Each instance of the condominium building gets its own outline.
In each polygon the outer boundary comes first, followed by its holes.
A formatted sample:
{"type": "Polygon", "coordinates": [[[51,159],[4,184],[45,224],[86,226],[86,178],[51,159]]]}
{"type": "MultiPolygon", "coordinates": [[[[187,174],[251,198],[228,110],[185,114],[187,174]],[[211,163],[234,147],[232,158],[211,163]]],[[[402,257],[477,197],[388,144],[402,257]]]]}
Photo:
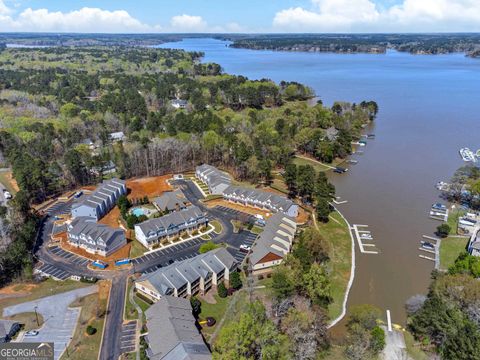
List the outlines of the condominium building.
{"type": "Polygon", "coordinates": [[[235,259],[226,249],[222,247],[180,262],[174,263],[166,267],[161,268],[151,273],[145,274],[135,281],[135,287],[139,292],[153,300],[157,301],[164,296],[169,295],[177,297],[186,297],[191,296],[197,293],[203,294],[211,288],[215,288],[223,279],[228,285],[230,278],[230,274],[237,269],[238,264],[235,259]]]}
{"type": "Polygon", "coordinates": [[[135,225],[135,235],[137,240],[149,249],[152,249],[159,244],[167,243],[186,233],[190,234],[194,231],[208,225],[208,219],[205,213],[197,206],[191,206],[182,210],[173,212],[158,218],[153,218],[139,224],[135,225]]]}

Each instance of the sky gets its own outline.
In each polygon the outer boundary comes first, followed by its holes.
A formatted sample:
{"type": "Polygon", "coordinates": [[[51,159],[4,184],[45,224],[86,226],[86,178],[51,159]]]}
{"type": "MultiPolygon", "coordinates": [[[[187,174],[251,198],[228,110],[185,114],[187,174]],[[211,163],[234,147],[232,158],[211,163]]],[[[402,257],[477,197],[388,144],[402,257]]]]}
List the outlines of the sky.
{"type": "Polygon", "coordinates": [[[168,0],[83,0],[0,0],[0,32],[70,32],[93,33],[194,33],[216,32],[227,33],[300,33],[305,32],[334,33],[397,32],[480,32],[480,0],[168,0]]]}

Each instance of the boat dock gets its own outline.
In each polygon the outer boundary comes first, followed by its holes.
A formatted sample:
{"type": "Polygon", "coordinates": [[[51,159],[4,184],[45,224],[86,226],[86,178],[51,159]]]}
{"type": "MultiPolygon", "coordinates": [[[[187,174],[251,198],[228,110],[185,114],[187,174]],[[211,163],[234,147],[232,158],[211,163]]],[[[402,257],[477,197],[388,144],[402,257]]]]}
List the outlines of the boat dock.
{"type": "Polygon", "coordinates": [[[367,250],[364,248],[375,248],[376,244],[372,243],[374,240],[369,230],[364,229],[369,227],[366,225],[354,224],[350,229],[353,233],[356,239],[359,246],[360,252],[366,254],[378,254],[379,252],[375,250],[367,250]]]}
{"type": "Polygon", "coordinates": [[[421,246],[419,250],[424,252],[427,255],[421,254],[419,256],[420,258],[431,261],[435,263],[435,269],[440,269],[440,254],[439,252],[440,248],[441,240],[442,239],[430,236],[424,235],[421,237],[427,240],[425,241],[421,241],[421,246]]]}

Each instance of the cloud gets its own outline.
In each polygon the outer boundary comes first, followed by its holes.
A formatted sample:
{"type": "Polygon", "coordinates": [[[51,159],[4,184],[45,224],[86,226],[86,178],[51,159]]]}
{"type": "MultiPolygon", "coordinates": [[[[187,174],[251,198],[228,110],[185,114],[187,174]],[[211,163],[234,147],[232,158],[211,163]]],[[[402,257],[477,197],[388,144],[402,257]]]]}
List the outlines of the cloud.
{"type": "Polygon", "coordinates": [[[184,14],[180,15],[174,16],[171,19],[170,23],[173,31],[184,32],[195,32],[206,31],[208,28],[208,26],[201,16],[195,16],[184,14]]]}
{"type": "Polygon", "coordinates": [[[112,11],[86,7],[68,12],[53,12],[46,9],[37,9],[27,8],[14,17],[11,10],[0,0],[0,31],[20,31],[47,32],[51,31],[58,32],[103,32],[107,33],[116,32],[141,32],[156,31],[160,30],[159,26],[150,26],[145,24],[133,17],[126,10],[114,10],[112,11]]]}
{"type": "Polygon", "coordinates": [[[311,0],[311,8],[294,7],[282,10],[276,13],[273,22],[273,28],[277,31],[286,31],[303,32],[307,31],[334,32],[417,32],[423,31],[440,32],[468,31],[472,32],[480,30],[480,0],[403,0],[401,4],[379,7],[371,0],[311,0]]]}

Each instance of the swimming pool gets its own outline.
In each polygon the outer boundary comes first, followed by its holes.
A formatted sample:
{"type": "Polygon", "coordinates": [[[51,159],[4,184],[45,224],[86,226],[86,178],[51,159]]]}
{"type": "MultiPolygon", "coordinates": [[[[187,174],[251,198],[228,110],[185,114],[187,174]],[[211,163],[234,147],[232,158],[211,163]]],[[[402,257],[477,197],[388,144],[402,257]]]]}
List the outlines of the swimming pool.
{"type": "Polygon", "coordinates": [[[146,214],[145,213],[145,212],[143,208],[135,208],[130,212],[134,215],[138,217],[146,214]]]}

